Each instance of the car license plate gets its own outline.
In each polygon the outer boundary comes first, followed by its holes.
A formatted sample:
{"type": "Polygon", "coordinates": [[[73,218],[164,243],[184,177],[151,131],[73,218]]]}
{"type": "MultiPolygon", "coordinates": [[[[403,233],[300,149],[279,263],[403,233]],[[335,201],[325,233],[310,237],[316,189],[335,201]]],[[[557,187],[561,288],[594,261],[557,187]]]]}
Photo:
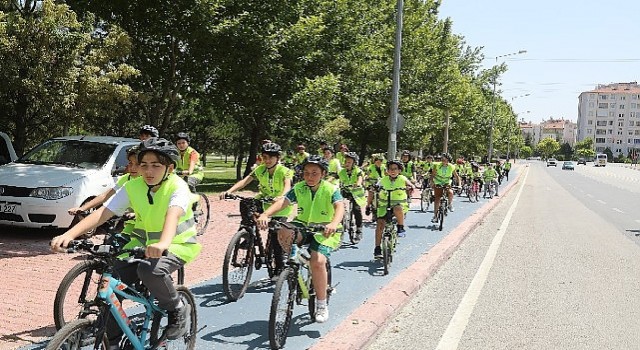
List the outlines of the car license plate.
{"type": "Polygon", "coordinates": [[[15,214],[16,211],[20,204],[18,203],[0,202],[0,213],[6,213],[15,214]]]}

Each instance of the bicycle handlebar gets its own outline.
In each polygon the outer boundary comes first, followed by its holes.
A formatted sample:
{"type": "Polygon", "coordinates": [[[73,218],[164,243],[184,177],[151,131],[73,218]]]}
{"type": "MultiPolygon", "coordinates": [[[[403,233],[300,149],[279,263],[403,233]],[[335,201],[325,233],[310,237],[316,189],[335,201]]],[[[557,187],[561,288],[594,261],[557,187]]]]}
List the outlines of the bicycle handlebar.
{"type": "MultiPolygon", "coordinates": [[[[130,258],[126,261],[130,263],[137,262],[149,263],[145,258],[145,254],[146,248],[140,246],[127,249],[117,249],[113,245],[105,244],[94,244],[90,239],[85,239],[83,240],[74,240],[70,241],[65,251],[67,253],[75,253],[79,251],[85,251],[92,255],[102,257],[115,257],[124,253],[129,253],[130,258]]],[[[164,250],[162,256],[168,256],[168,250],[164,250]]]]}
{"type": "Polygon", "coordinates": [[[304,227],[299,227],[288,223],[275,220],[271,220],[269,223],[269,227],[273,228],[273,229],[277,230],[283,227],[297,231],[306,231],[315,233],[316,232],[324,232],[326,226],[318,224],[311,224],[304,227]]]}
{"type": "Polygon", "coordinates": [[[230,193],[225,193],[224,199],[237,200],[253,200],[263,202],[272,202],[275,198],[270,197],[260,198],[250,197],[232,194],[230,193]]]}

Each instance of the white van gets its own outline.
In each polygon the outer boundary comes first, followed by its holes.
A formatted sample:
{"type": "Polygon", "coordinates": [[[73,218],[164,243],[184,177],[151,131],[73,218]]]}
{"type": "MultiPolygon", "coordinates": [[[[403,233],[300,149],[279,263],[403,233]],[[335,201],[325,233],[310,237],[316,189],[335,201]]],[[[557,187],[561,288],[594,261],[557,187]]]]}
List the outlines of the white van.
{"type": "Polygon", "coordinates": [[[13,162],[0,166],[0,224],[30,228],[69,228],[74,217],[67,213],[68,208],[77,207],[114,186],[114,175],[122,172],[128,163],[126,155],[128,149],[141,141],[134,139],[115,137],[81,136],[70,136],[50,139],[37,146],[13,162]]]}
{"type": "Polygon", "coordinates": [[[607,154],[599,153],[601,154],[597,154],[594,160],[595,165],[596,167],[601,166],[603,167],[606,166],[608,159],[607,154]]]}

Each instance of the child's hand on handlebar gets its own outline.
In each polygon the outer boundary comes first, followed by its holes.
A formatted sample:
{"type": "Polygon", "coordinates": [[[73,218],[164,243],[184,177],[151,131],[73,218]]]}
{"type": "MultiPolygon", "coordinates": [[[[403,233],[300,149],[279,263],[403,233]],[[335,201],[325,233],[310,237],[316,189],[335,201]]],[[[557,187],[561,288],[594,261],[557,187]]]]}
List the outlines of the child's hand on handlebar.
{"type": "Polygon", "coordinates": [[[324,234],[322,234],[326,237],[328,237],[330,236],[334,233],[336,232],[338,224],[337,224],[330,223],[325,226],[324,234]]]}
{"type": "Polygon", "coordinates": [[[269,220],[269,216],[268,216],[263,213],[258,217],[256,221],[259,228],[263,230],[267,228],[268,226],[269,220]]]}

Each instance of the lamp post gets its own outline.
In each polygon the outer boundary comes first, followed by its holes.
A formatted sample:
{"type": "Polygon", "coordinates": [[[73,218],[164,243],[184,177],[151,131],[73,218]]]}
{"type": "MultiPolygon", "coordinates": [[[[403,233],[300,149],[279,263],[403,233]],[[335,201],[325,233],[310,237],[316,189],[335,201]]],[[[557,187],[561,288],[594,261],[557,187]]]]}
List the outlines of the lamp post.
{"type": "Polygon", "coordinates": [[[392,89],[391,112],[389,120],[389,133],[387,157],[390,160],[395,159],[397,150],[397,137],[399,117],[398,113],[399,96],[400,82],[401,51],[402,41],[403,9],[404,0],[397,0],[396,28],[395,35],[395,45],[393,66],[392,89]]]}
{"type": "MultiPolygon", "coordinates": [[[[495,75],[493,81],[492,109],[490,123],[489,137],[488,158],[489,163],[492,159],[493,151],[493,131],[495,114],[496,106],[496,89],[497,75],[495,75]]],[[[495,56],[496,66],[499,58],[526,53],[526,50],[520,50],[520,51],[503,55],[495,56]]]]}

